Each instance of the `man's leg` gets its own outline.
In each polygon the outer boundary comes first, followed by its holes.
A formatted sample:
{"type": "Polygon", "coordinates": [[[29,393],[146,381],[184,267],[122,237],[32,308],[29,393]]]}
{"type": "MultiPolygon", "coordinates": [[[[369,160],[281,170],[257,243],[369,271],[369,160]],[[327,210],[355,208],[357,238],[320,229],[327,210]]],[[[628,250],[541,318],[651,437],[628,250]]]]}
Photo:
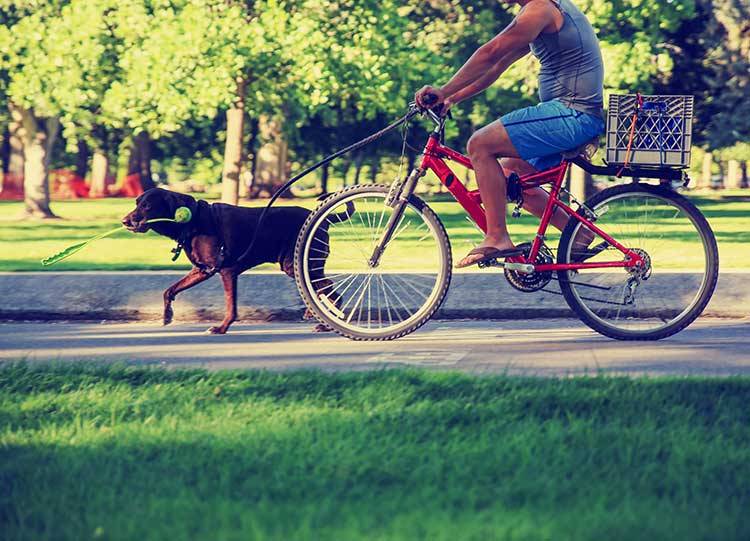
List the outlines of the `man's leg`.
{"type": "MultiPolygon", "coordinates": [[[[523,208],[539,218],[541,218],[549,200],[549,193],[540,187],[524,191],[524,201],[523,208]]],[[[522,176],[533,174],[538,172],[531,164],[519,158],[504,158],[500,162],[506,176],[514,172],[522,176]]],[[[592,242],[595,237],[594,233],[584,226],[579,230],[574,243],[574,249],[582,249],[587,247],[592,242]]],[[[562,209],[556,208],[551,218],[550,223],[559,230],[562,231],[568,223],[569,217],[562,209]]]]}
{"type": "MultiPolygon", "coordinates": [[[[524,201],[523,208],[540,219],[545,209],[549,198],[548,192],[541,188],[534,188],[523,192],[524,201]]],[[[519,158],[503,158],[500,163],[507,178],[513,171],[520,176],[530,175],[539,172],[533,166],[526,161],[519,158]]],[[[567,224],[569,217],[562,209],[556,208],[553,214],[550,222],[553,226],[562,231],[567,224]]]]}
{"type": "MultiPolygon", "coordinates": [[[[506,222],[506,178],[498,161],[498,157],[518,157],[518,154],[501,122],[498,120],[479,130],[473,134],[468,143],[467,150],[473,165],[487,218],[487,230],[485,238],[478,248],[512,249],[514,246],[508,234],[506,222]]],[[[484,258],[481,254],[473,254],[466,257],[458,263],[458,267],[470,266],[484,258]]]]}

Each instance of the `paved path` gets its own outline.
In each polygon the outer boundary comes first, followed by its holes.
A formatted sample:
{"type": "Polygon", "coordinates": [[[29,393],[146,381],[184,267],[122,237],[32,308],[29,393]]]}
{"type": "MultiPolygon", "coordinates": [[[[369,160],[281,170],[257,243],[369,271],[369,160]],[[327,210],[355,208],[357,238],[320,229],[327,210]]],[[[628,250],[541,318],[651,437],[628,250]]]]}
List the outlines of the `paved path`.
{"type": "Polygon", "coordinates": [[[614,341],[600,336],[574,320],[470,321],[432,322],[414,334],[394,342],[353,342],[333,334],[312,334],[310,324],[267,323],[234,326],[228,335],[220,336],[204,335],[205,324],[182,324],[166,327],[148,323],[0,323],[0,360],[122,360],[175,367],[200,366],[212,369],[231,368],[354,370],[408,365],[445,369],[457,369],[473,373],[503,373],[534,375],[560,375],[598,372],[659,375],[680,374],[713,375],[750,374],[750,319],[706,319],[700,320],[678,335],[662,342],[632,343],[614,341]]]}

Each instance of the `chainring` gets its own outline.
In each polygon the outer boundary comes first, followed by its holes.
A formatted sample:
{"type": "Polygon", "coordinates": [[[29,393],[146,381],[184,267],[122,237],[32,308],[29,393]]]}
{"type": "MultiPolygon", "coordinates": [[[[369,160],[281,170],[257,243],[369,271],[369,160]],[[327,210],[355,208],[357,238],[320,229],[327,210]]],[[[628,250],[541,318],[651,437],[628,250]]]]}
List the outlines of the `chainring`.
{"type": "MultiPolygon", "coordinates": [[[[535,272],[528,274],[506,269],[504,272],[505,277],[512,287],[523,292],[534,292],[542,289],[552,280],[552,271],[540,272],[535,272]]],[[[549,248],[543,243],[534,262],[535,265],[548,264],[552,264],[554,260],[553,255],[549,248]]],[[[523,243],[517,246],[524,251],[524,254],[527,258],[531,250],[531,243],[523,243]]]]}

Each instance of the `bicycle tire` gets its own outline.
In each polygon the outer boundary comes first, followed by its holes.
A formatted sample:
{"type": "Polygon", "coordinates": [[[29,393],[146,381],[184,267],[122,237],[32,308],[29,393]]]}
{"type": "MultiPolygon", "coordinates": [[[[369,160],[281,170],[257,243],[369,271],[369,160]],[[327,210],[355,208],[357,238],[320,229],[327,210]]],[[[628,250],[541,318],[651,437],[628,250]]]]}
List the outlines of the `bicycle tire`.
{"type": "Polygon", "coordinates": [[[310,214],[300,230],[295,247],[294,262],[295,278],[299,292],[306,306],[316,319],[337,333],[350,339],[360,341],[384,341],[396,339],[414,332],[431,319],[444,300],[452,278],[452,258],[450,242],[444,226],[433,210],[422,200],[413,194],[408,200],[409,206],[416,211],[433,226],[442,255],[440,261],[442,273],[437,293],[430,302],[419,308],[419,315],[405,327],[392,331],[378,333],[370,332],[360,332],[344,326],[321,309],[315,299],[318,295],[308,284],[313,280],[305,278],[305,247],[310,236],[315,234],[314,227],[325,213],[335,208],[352,195],[371,194],[387,196],[391,186],[380,184],[353,185],[329,196],[310,214]]]}
{"type": "MultiPolygon", "coordinates": [[[[718,249],[714,233],[700,210],[685,197],[671,189],[649,184],[633,183],[606,189],[587,200],[585,206],[592,209],[625,194],[643,193],[667,199],[680,208],[688,215],[700,234],[706,254],[706,271],[697,300],[676,320],[665,327],[649,331],[627,331],[603,324],[598,318],[594,317],[573,290],[568,277],[568,271],[557,271],[561,291],[568,305],[585,324],[599,333],[614,339],[628,341],[634,340],[651,341],[664,339],[683,330],[699,317],[712,297],[718,279],[719,265],[718,249]]],[[[557,262],[562,264],[569,263],[568,255],[571,242],[580,222],[571,217],[559,240],[557,262]]]]}

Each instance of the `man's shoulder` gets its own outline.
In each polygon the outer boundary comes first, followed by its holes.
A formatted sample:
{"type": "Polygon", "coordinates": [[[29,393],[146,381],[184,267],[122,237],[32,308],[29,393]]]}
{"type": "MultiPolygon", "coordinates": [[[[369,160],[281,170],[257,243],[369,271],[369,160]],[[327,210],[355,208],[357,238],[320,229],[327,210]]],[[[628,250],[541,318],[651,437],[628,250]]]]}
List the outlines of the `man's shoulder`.
{"type": "Polygon", "coordinates": [[[519,14],[536,15],[543,15],[554,14],[558,9],[552,0],[532,0],[524,6],[519,14]]]}

